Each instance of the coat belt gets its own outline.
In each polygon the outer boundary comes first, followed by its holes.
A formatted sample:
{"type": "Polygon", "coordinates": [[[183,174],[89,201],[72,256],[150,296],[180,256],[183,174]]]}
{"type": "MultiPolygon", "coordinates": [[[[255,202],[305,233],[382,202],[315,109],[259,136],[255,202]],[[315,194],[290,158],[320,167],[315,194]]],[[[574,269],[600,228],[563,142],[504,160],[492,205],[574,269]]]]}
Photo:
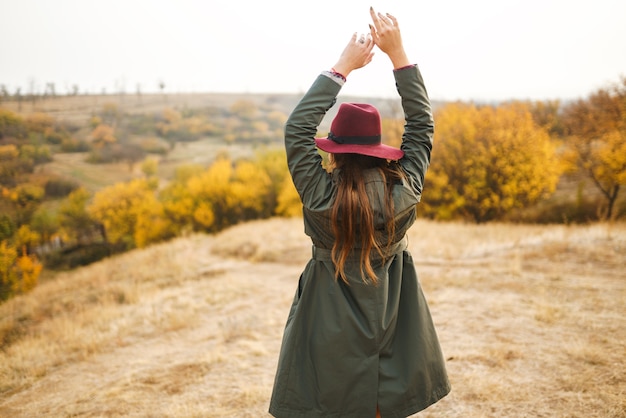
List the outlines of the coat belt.
{"type": "MultiPolygon", "coordinates": [[[[405,235],[401,240],[391,245],[385,252],[385,258],[389,258],[392,256],[400,253],[407,249],[408,245],[408,239],[405,235]]],[[[312,258],[319,261],[332,261],[332,250],[330,249],[316,247],[315,245],[312,245],[312,258]]],[[[358,261],[360,258],[360,252],[353,252],[348,259],[350,261],[358,261]]],[[[372,255],[375,260],[380,258],[379,254],[373,250],[372,255]]]]}

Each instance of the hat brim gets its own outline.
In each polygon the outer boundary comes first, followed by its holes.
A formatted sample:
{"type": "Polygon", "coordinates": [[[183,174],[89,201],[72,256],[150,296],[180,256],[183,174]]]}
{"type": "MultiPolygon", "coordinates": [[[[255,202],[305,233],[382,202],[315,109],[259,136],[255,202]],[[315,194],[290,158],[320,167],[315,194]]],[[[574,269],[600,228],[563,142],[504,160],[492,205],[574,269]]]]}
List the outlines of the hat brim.
{"type": "Polygon", "coordinates": [[[404,152],[402,150],[383,144],[370,145],[348,144],[340,144],[327,138],[315,138],[315,142],[318,148],[329,153],[337,154],[344,153],[351,153],[364,155],[391,160],[399,160],[404,156],[404,152]]]}

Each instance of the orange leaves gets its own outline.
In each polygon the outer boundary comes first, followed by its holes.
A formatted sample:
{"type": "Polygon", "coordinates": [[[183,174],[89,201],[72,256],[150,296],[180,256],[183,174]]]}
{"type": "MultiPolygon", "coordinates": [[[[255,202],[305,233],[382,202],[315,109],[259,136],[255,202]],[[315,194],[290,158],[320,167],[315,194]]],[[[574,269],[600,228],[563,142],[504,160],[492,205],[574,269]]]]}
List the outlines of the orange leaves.
{"type": "Polygon", "coordinates": [[[257,162],[241,161],[234,163],[229,158],[220,158],[205,170],[198,172],[191,171],[186,175],[181,175],[178,181],[173,182],[160,194],[167,214],[173,217],[180,223],[179,227],[197,230],[214,231],[237,223],[241,221],[263,217],[267,214],[268,198],[270,194],[272,183],[268,174],[257,162]]]}
{"type": "Polygon", "coordinates": [[[613,213],[613,208],[621,186],[626,185],[626,77],[621,84],[615,86],[611,89],[600,89],[585,100],[579,100],[567,106],[563,113],[563,121],[571,161],[575,162],[592,181],[605,198],[602,210],[606,219],[610,219],[613,213]]]}
{"type": "Polygon", "coordinates": [[[102,148],[108,145],[115,143],[117,140],[114,133],[114,129],[110,126],[104,124],[100,124],[93,130],[91,134],[92,142],[96,148],[102,148]]]}
{"type": "Polygon", "coordinates": [[[151,243],[163,239],[167,234],[168,225],[164,216],[162,203],[158,201],[148,179],[138,179],[127,183],[121,183],[105,188],[96,194],[91,205],[87,208],[90,215],[99,222],[103,224],[106,230],[108,238],[112,243],[125,243],[129,248],[136,247],[143,247],[151,243]]]}
{"type": "Polygon", "coordinates": [[[276,214],[280,216],[289,217],[293,217],[302,216],[302,204],[298,193],[290,177],[286,177],[283,181],[277,200],[276,214]]]}
{"type": "Polygon", "coordinates": [[[527,105],[520,103],[511,103],[497,107],[487,106],[478,107],[472,104],[454,103],[441,108],[435,115],[436,128],[432,162],[426,189],[425,207],[430,216],[447,219],[454,217],[465,216],[479,222],[495,219],[511,209],[531,204],[544,195],[554,191],[560,174],[560,167],[555,155],[554,147],[547,132],[534,123],[527,105]]]}
{"type": "Polygon", "coordinates": [[[5,300],[14,295],[27,292],[31,290],[36,286],[39,275],[42,269],[42,266],[34,255],[28,255],[24,250],[20,256],[16,248],[9,245],[7,241],[0,241],[0,301],[5,300]]]}
{"type": "Polygon", "coordinates": [[[10,161],[15,159],[19,156],[19,152],[18,147],[12,144],[8,144],[10,145],[0,145],[0,162],[3,161],[10,161]]]}
{"type": "Polygon", "coordinates": [[[52,130],[55,124],[55,121],[53,117],[45,113],[38,112],[26,116],[25,121],[25,125],[28,131],[33,132],[42,133],[46,133],[46,131],[52,130]]]}

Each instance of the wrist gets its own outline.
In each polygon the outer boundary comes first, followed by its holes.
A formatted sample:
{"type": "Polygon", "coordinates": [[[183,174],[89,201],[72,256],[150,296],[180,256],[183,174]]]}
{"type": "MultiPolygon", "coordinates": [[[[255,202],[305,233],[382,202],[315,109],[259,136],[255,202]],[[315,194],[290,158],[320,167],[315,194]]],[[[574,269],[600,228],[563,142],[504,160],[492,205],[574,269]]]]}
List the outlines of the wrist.
{"type": "Polygon", "coordinates": [[[336,65],[331,68],[331,73],[337,74],[337,75],[341,77],[346,81],[347,77],[351,71],[350,69],[341,65],[336,65]]]}
{"type": "Polygon", "coordinates": [[[408,58],[405,52],[404,51],[400,51],[400,52],[393,54],[389,54],[389,57],[391,61],[394,68],[395,69],[397,69],[411,65],[411,63],[408,58]]]}

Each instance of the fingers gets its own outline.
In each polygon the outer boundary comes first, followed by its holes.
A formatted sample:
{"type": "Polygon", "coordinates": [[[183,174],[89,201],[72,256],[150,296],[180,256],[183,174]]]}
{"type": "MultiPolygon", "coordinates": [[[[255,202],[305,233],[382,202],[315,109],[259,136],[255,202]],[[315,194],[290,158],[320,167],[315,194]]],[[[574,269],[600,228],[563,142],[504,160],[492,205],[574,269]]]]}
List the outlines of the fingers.
{"type": "Polygon", "coordinates": [[[392,24],[397,27],[398,25],[397,19],[392,15],[388,13],[387,12],[387,17],[391,20],[392,24]]]}
{"type": "Polygon", "coordinates": [[[357,40],[357,35],[356,33],[352,36],[351,43],[356,44],[356,46],[359,46],[367,48],[373,48],[374,44],[371,34],[361,34],[357,40]]]}
{"type": "Polygon", "coordinates": [[[386,15],[381,14],[383,13],[378,12],[378,20],[381,27],[382,28],[383,27],[394,26],[395,20],[396,22],[395,17],[391,16],[388,12],[386,15]]]}
{"type": "MultiPolygon", "coordinates": [[[[376,16],[376,12],[375,12],[373,7],[370,7],[370,15],[372,18],[372,23],[374,23],[374,26],[375,30],[380,30],[380,26],[378,22],[378,16],[376,16]]],[[[370,29],[372,29],[372,25],[370,25],[370,29]]]]}
{"type": "Polygon", "coordinates": [[[388,13],[384,14],[374,11],[373,7],[370,7],[370,15],[372,19],[374,26],[369,25],[371,34],[374,39],[376,39],[376,34],[381,31],[388,30],[393,30],[394,28],[398,29],[398,23],[396,17],[388,13]]]}
{"type": "Polygon", "coordinates": [[[370,36],[375,43],[377,38],[377,33],[375,27],[370,24],[369,23],[370,32],[370,36]]]}

